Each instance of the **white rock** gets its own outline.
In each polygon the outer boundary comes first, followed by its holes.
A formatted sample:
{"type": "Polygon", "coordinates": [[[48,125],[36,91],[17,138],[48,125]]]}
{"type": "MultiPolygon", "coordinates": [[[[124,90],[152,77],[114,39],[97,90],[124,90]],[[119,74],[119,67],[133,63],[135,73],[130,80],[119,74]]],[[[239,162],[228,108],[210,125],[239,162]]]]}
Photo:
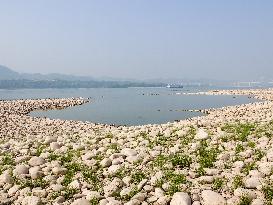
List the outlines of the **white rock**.
{"type": "Polygon", "coordinates": [[[62,175],[66,173],[67,171],[67,169],[65,168],[59,167],[56,167],[52,168],[52,173],[56,175],[62,175]]]}
{"type": "Polygon", "coordinates": [[[148,179],[143,179],[137,186],[138,190],[141,190],[145,185],[148,181],[148,179]]]}
{"type": "Polygon", "coordinates": [[[79,190],[81,187],[81,183],[77,180],[75,180],[71,182],[68,186],[72,188],[77,189],[79,190]]]}
{"type": "Polygon", "coordinates": [[[258,199],[254,199],[251,203],[251,205],[263,205],[266,204],[262,201],[264,200],[258,199]]]}
{"type": "Polygon", "coordinates": [[[49,144],[53,142],[56,142],[57,140],[57,138],[52,136],[47,136],[45,140],[45,144],[49,144]]]}
{"type": "Polygon", "coordinates": [[[50,186],[52,187],[51,188],[52,190],[57,192],[63,190],[64,189],[63,185],[59,184],[54,184],[50,186]]]}
{"type": "Polygon", "coordinates": [[[28,196],[24,198],[22,202],[22,205],[40,205],[41,203],[41,199],[39,197],[35,196],[28,196]]]}
{"type": "Polygon", "coordinates": [[[202,205],[226,205],[226,201],[224,197],[223,197],[219,194],[213,191],[209,190],[205,190],[201,192],[201,197],[203,201],[202,205]]]}
{"type": "Polygon", "coordinates": [[[159,198],[165,195],[163,190],[160,188],[156,187],[154,193],[154,197],[155,195],[158,199],[159,198]]]}
{"type": "Polygon", "coordinates": [[[61,145],[59,143],[55,142],[51,142],[50,145],[50,149],[53,151],[57,150],[61,148],[61,145]]]}
{"type": "Polygon", "coordinates": [[[34,156],[35,157],[32,157],[29,161],[29,165],[32,166],[37,166],[41,165],[45,163],[45,160],[43,158],[34,156]]]}
{"type": "Polygon", "coordinates": [[[258,166],[258,170],[262,173],[268,176],[269,175],[270,175],[272,170],[273,164],[272,162],[262,162],[264,163],[260,163],[258,166]]]}
{"type": "Polygon", "coordinates": [[[163,196],[159,198],[156,202],[156,204],[161,205],[167,205],[170,201],[170,197],[168,196],[163,196]]]}
{"type": "Polygon", "coordinates": [[[142,202],[146,199],[147,195],[147,193],[143,192],[145,193],[140,192],[138,193],[132,197],[132,199],[136,199],[142,202]]]}
{"type": "Polygon", "coordinates": [[[109,167],[112,163],[110,159],[108,158],[104,158],[100,163],[101,166],[104,167],[109,167]]]}
{"type": "Polygon", "coordinates": [[[64,202],[65,202],[65,197],[61,196],[60,196],[56,198],[54,202],[56,202],[53,204],[55,205],[55,203],[60,204],[64,202]]]}
{"type": "Polygon", "coordinates": [[[75,200],[72,204],[71,202],[71,205],[90,205],[90,202],[86,199],[79,199],[75,200]]]}
{"type": "Polygon", "coordinates": [[[118,172],[121,167],[121,165],[111,165],[108,169],[109,174],[112,175],[118,172]]]}
{"type": "Polygon", "coordinates": [[[137,155],[137,152],[134,150],[129,148],[125,148],[121,150],[121,154],[122,154],[128,157],[129,156],[133,156],[137,155]]]}
{"type": "Polygon", "coordinates": [[[95,198],[96,199],[100,199],[101,197],[100,193],[96,191],[88,191],[86,194],[86,199],[90,201],[91,200],[95,198]]]}
{"type": "Polygon", "coordinates": [[[131,190],[131,188],[127,187],[125,188],[120,191],[120,195],[121,197],[128,196],[130,194],[131,190]]]}
{"type": "Polygon", "coordinates": [[[29,172],[28,166],[27,168],[25,165],[21,164],[19,165],[17,165],[14,170],[13,172],[15,176],[16,175],[18,176],[24,174],[28,174],[29,172]]]}
{"type": "Polygon", "coordinates": [[[120,157],[121,158],[117,158],[113,159],[112,164],[112,165],[116,165],[121,164],[124,162],[124,159],[120,157]]]}
{"type": "Polygon", "coordinates": [[[118,178],[114,178],[112,182],[107,185],[103,187],[104,193],[105,196],[108,197],[110,196],[116,192],[121,188],[123,184],[122,180],[121,180],[118,178]]]}
{"type": "Polygon", "coordinates": [[[241,198],[242,196],[246,196],[252,199],[258,198],[257,197],[257,196],[255,192],[255,191],[248,189],[240,188],[238,188],[234,190],[234,196],[241,198]]]}
{"type": "Polygon", "coordinates": [[[34,166],[36,167],[32,167],[29,169],[29,173],[32,179],[36,179],[42,176],[44,174],[41,172],[41,168],[38,166],[34,166]]]}
{"type": "Polygon", "coordinates": [[[253,177],[246,179],[245,183],[245,187],[248,188],[256,188],[260,185],[261,185],[260,179],[256,177],[253,177]]]}
{"type": "Polygon", "coordinates": [[[209,136],[207,132],[203,129],[198,129],[198,130],[195,137],[196,140],[204,140],[209,138],[209,136]]]}
{"type": "Polygon", "coordinates": [[[0,184],[12,184],[13,183],[13,179],[8,170],[7,170],[3,172],[1,176],[0,174],[0,184]]]}
{"type": "Polygon", "coordinates": [[[131,199],[130,201],[124,204],[125,205],[140,205],[141,203],[139,200],[135,199],[131,199]]]}
{"type": "Polygon", "coordinates": [[[15,185],[9,189],[8,194],[10,196],[16,195],[15,194],[19,189],[20,187],[17,185],[15,185]]]}
{"type": "Polygon", "coordinates": [[[170,204],[171,205],[191,205],[191,200],[190,196],[186,193],[182,192],[176,192],[173,196],[171,201],[170,204]]]}

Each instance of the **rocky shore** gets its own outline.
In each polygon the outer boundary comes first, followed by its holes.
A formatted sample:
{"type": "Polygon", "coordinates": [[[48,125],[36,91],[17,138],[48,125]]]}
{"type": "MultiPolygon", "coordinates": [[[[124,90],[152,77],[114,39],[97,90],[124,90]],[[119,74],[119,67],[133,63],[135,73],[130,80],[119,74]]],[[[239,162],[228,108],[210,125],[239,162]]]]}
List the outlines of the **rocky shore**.
{"type": "Polygon", "coordinates": [[[214,95],[247,95],[263,101],[253,103],[216,109],[201,110],[208,115],[177,122],[155,125],[134,126],[132,127],[103,125],[94,123],[30,117],[28,113],[34,110],[59,109],[83,104],[89,101],[82,98],[0,101],[0,204],[36,205],[40,204],[81,205],[95,204],[108,205],[146,205],[150,204],[161,205],[222,205],[226,204],[243,205],[249,204],[254,205],[273,204],[273,89],[256,89],[254,90],[234,90],[212,91],[197,94],[214,95]]]}

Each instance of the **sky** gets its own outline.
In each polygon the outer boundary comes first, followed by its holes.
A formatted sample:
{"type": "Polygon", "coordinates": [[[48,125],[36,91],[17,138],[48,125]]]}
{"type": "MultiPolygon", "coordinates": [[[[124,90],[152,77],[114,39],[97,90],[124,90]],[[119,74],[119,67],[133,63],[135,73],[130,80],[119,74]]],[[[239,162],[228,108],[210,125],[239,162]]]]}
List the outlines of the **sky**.
{"type": "Polygon", "coordinates": [[[174,0],[75,0],[0,0],[0,64],[7,66],[19,72],[60,73],[104,77],[143,79],[164,78],[205,78],[227,80],[273,78],[273,0],[267,0],[174,0]]]}

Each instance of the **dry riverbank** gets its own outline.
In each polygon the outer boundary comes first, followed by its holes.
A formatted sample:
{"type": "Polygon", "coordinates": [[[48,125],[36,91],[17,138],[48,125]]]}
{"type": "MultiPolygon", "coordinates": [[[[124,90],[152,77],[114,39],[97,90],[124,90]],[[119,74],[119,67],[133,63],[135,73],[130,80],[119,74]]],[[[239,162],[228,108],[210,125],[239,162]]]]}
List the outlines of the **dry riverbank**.
{"type": "Polygon", "coordinates": [[[34,118],[27,115],[31,111],[38,109],[59,109],[83,104],[87,101],[79,98],[71,99],[57,99],[0,101],[0,134],[1,138],[0,149],[0,204],[71,204],[76,205],[95,204],[116,205],[123,204],[134,205],[141,204],[174,205],[179,204],[192,205],[248,204],[258,205],[272,203],[273,195],[272,181],[273,155],[273,89],[262,89],[258,90],[241,90],[213,91],[197,94],[216,95],[248,95],[264,101],[249,104],[204,110],[208,115],[172,123],[157,125],[148,125],[131,127],[103,125],[86,122],[68,121],[43,118],[34,118]]]}

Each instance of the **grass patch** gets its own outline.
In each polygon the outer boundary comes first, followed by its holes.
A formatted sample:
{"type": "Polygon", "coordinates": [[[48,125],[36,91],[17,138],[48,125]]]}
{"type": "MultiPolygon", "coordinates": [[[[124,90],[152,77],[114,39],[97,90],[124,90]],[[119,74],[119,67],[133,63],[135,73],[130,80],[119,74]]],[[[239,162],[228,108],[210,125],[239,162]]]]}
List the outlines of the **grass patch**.
{"type": "Polygon", "coordinates": [[[236,175],[233,180],[232,186],[233,184],[233,189],[235,189],[239,188],[243,186],[243,180],[241,176],[237,175],[236,175]]]}
{"type": "Polygon", "coordinates": [[[171,162],[173,165],[174,166],[179,166],[181,168],[190,167],[190,166],[192,162],[192,160],[190,156],[178,154],[174,154],[176,155],[172,155],[171,158],[171,162]]]}

